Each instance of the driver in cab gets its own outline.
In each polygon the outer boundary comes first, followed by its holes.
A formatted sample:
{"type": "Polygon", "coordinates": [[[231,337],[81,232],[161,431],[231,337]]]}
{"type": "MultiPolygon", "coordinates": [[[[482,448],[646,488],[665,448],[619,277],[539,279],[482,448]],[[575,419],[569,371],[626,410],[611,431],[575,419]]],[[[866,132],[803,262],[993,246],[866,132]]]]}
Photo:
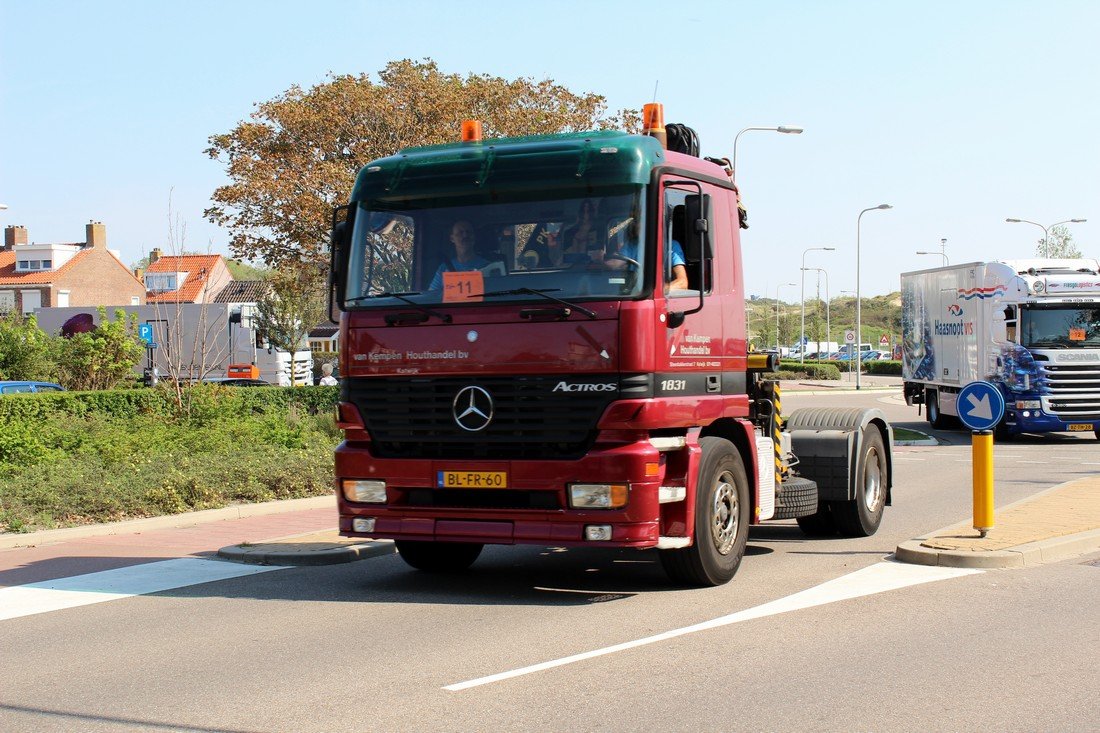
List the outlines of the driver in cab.
{"type": "Polygon", "coordinates": [[[454,248],[454,257],[445,255],[442,263],[437,270],[429,286],[429,290],[441,290],[443,286],[443,272],[462,272],[478,270],[489,265],[490,261],[476,253],[476,240],[473,225],[467,220],[461,219],[454,222],[451,228],[450,241],[454,248]]]}
{"type": "MultiPolygon", "coordinates": [[[[688,279],[685,256],[682,247],[679,242],[674,239],[669,239],[669,246],[666,250],[667,265],[664,289],[666,293],[672,290],[688,290],[688,279]]],[[[629,265],[628,260],[639,263],[639,247],[636,236],[621,246],[618,250],[618,256],[612,255],[604,257],[602,263],[613,269],[623,269],[629,265]]]]}

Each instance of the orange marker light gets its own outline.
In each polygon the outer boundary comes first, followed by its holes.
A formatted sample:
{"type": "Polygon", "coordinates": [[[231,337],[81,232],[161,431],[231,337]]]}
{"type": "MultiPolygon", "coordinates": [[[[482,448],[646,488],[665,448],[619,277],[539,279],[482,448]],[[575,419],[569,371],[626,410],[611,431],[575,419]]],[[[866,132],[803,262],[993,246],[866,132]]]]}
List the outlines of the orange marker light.
{"type": "Polygon", "coordinates": [[[667,139],[664,120],[663,105],[659,103],[648,103],[643,106],[643,134],[655,137],[662,145],[662,147],[667,148],[667,139]]]}
{"type": "Polygon", "coordinates": [[[461,142],[480,142],[483,138],[483,134],[482,123],[478,120],[463,120],[461,127],[461,142]]]}

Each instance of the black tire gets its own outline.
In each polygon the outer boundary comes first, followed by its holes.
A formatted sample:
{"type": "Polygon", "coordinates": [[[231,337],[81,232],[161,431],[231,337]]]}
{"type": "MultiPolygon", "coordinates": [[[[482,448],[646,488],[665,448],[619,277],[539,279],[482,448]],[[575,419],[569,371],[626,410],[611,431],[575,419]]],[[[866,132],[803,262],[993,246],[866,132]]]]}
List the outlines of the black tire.
{"type": "Polygon", "coordinates": [[[416,569],[428,572],[446,573],[464,570],[470,567],[479,556],[483,548],[483,544],[471,543],[427,542],[422,541],[398,540],[394,542],[401,558],[409,565],[416,569]]]}
{"type": "Polygon", "coordinates": [[[830,504],[826,502],[819,502],[817,513],[796,518],[798,525],[805,535],[812,537],[829,537],[837,534],[837,525],[830,504]]]}
{"type": "Polygon", "coordinates": [[[802,517],[812,515],[818,510],[818,491],[816,483],[811,480],[801,477],[789,477],[781,486],[777,498],[775,512],[772,519],[786,519],[802,517]]]}
{"type": "Polygon", "coordinates": [[[935,390],[927,390],[925,396],[925,400],[927,412],[927,419],[932,428],[937,429],[945,429],[949,427],[950,423],[949,418],[941,413],[938,403],[938,392],[935,390]]]}
{"type": "Polygon", "coordinates": [[[1016,434],[1009,431],[1007,423],[1003,417],[1000,422],[994,427],[994,442],[999,443],[1011,442],[1015,440],[1016,434]]]}
{"type": "Polygon", "coordinates": [[[726,583],[736,574],[746,547],[751,515],[751,494],[742,459],[736,448],[727,440],[715,437],[705,437],[700,440],[702,451],[696,490],[693,545],[682,549],[661,550],[659,555],[665,571],[674,582],[692,586],[716,586],[726,583]]]}
{"type": "Polygon", "coordinates": [[[853,500],[832,502],[831,510],[841,535],[849,537],[866,537],[875,534],[880,525],[885,505],[888,474],[887,459],[882,434],[876,426],[868,425],[864,430],[857,467],[857,475],[855,483],[856,496],[853,500]]]}

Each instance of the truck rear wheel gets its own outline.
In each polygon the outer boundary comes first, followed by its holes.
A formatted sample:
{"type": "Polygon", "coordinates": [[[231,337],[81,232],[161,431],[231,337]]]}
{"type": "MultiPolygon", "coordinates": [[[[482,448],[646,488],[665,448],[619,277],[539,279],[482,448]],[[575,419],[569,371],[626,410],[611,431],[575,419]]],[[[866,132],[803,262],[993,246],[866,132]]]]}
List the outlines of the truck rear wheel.
{"type": "Polygon", "coordinates": [[[702,452],[696,489],[693,545],[684,549],[660,550],[661,562],[670,578],[677,583],[695,586],[715,586],[728,582],[736,573],[746,548],[751,512],[751,495],[742,459],[738,451],[729,441],[715,437],[705,437],[700,440],[702,452]]]}
{"type": "Polygon", "coordinates": [[[950,421],[949,417],[942,414],[938,404],[938,391],[934,390],[926,390],[925,400],[927,412],[927,419],[932,428],[937,429],[947,429],[950,425],[950,421]]]}
{"type": "Polygon", "coordinates": [[[875,425],[868,425],[863,432],[859,459],[857,463],[859,473],[856,478],[854,500],[831,502],[831,508],[838,530],[842,535],[852,537],[865,537],[875,534],[881,522],[885,503],[888,471],[886,454],[881,433],[875,425]]]}
{"type": "Polygon", "coordinates": [[[398,540],[394,542],[401,558],[409,565],[421,571],[444,573],[461,571],[472,565],[483,549],[483,545],[474,543],[457,543],[398,540]]]}

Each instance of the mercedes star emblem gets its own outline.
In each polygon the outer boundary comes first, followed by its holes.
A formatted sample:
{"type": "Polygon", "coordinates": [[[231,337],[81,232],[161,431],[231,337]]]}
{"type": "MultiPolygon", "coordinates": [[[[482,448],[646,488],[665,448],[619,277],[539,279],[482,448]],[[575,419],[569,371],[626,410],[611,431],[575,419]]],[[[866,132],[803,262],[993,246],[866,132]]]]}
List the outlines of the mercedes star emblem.
{"type": "Polygon", "coordinates": [[[475,432],[485,429],[491,422],[493,415],[493,401],[488,392],[482,388],[475,386],[468,386],[458,392],[453,403],[453,413],[456,424],[463,429],[471,432],[475,432]]]}

